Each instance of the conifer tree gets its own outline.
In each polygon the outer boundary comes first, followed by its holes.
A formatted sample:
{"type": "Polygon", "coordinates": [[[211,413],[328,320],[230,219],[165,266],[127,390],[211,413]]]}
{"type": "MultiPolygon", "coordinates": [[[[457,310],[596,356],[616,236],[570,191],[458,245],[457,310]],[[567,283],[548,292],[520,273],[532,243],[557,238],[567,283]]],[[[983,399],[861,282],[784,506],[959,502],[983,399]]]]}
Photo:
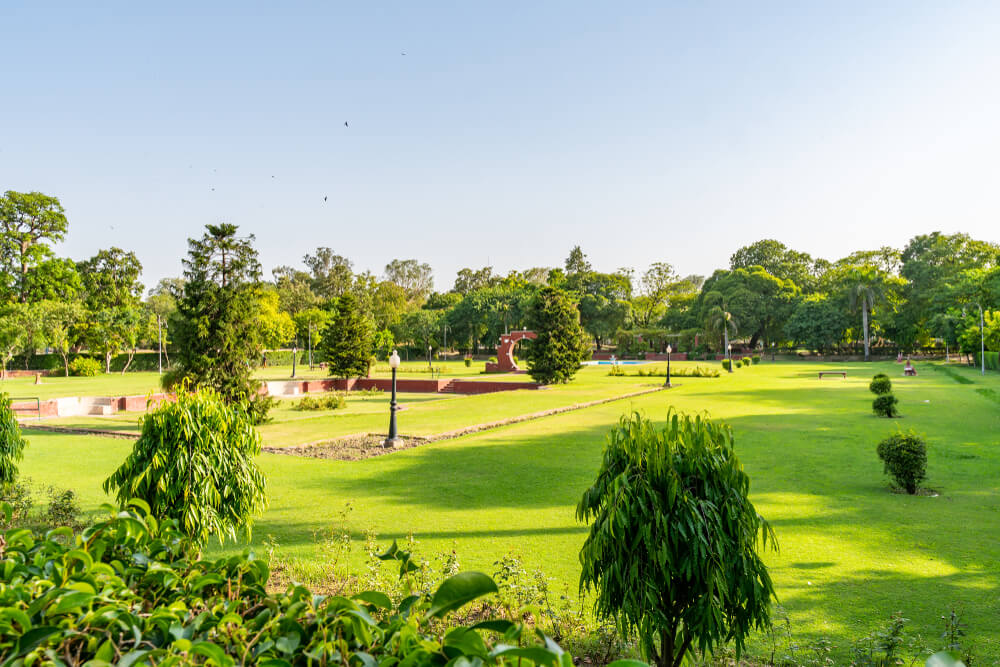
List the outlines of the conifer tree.
{"type": "Polygon", "coordinates": [[[546,384],[568,382],[574,375],[589,352],[588,338],[580,323],[580,312],[566,293],[556,288],[546,287],[539,291],[530,304],[528,315],[529,327],[535,331],[538,337],[530,343],[527,352],[528,372],[535,381],[546,384]]]}
{"type": "Polygon", "coordinates": [[[338,299],[332,319],[322,332],[318,347],[320,361],[326,361],[330,376],[341,378],[361,377],[368,374],[373,353],[373,329],[371,324],[361,312],[354,294],[346,293],[338,299]]]}

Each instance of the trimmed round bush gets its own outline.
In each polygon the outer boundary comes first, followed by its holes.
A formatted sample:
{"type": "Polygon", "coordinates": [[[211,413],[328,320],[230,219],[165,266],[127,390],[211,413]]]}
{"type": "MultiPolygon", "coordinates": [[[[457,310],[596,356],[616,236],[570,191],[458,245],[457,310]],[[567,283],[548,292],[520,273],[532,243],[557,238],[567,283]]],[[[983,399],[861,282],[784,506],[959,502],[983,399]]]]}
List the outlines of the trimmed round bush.
{"type": "Polygon", "coordinates": [[[730,371],[731,369],[732,364],[731,360],[727,359],[721,362],[722,366],[726,371],[730,371]]]}
{"type": "Polygon", "coordinates": [[[884,464],[884,472],[892,478],[898,486],[906,490],[907,494],[915,494],[919,484],[926,478],[926,465],[927,461],[926,444],[922,437],[911,431],[907,432],[899,431],[881,441],[877,447],[877,454],[884,464]]]}
{"type": "Polygon", "coordinates": [[[878,416],[890,418],[900,415],[896,409],[899,400],[893,394],[889,393],[877,396],[872,403],[873,412],[878,416]]]}
{"type": "Polygon", "coordinates": [[[100,362],[92,358],[80,356],[74,359],[69,364],[69,371],[72,376],[89,377],[93,377],[102,373],[103,368],[100,362]]]}
{"type": "Polygon", "coordinates": [[[754,355],[752,358],[752,363],[756,365],[760,363],[761,359],[760,355],[754,355]]]}
{"type": "Polygon", "coordinates": [[[741,360],[742,366],[746,367],[750,366],[751,362],[751,359],[747,357],[743,357],[741,360]]]}
{"type": "Polygon", "coordinates": [[[892,389],[892,383],[888,376],[880,373],[874,376],[869,386],[870,391],[874,394],[881,395],[890,394],[892,389]]]}
{"type": "Polygon", "coordinates": [[[465,357],[464,359],[464,363],[467,368],[472,366],[472,359],[469,357],[465,357]]]}

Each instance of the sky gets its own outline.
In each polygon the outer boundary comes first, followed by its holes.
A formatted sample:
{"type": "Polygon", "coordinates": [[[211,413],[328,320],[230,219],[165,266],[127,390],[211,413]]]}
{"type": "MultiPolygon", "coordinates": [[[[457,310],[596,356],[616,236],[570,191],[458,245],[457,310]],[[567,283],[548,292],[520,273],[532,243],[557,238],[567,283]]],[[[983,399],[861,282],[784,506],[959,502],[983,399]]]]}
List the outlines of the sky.
{"type": "Polygon", "coordinates": [[[459,268],[492,265],[499,271],[561,265],[572,247],[579,244],[598,271],[668,262],[682,274],[711,274],[739,247],[765,237],[831,261],[858,249],[904,245],[912,236],[937,230],[1000,242],[1000,2],[667,3],[527,2],[61,2],[0,0],[0,190],[41,191],[61,198],[69,220],[69,235],[56,251],[79,261],[112,244],[138,253],[146,284],[180,273],[188,238],[201,235],[206,224],[229,222],[254,235],[266,273],[276,265],[301,266],[302,256],[324,245],[378,274],[391,259],[415,258],[433,265],[437,289],[449,289],[459,268]]]}

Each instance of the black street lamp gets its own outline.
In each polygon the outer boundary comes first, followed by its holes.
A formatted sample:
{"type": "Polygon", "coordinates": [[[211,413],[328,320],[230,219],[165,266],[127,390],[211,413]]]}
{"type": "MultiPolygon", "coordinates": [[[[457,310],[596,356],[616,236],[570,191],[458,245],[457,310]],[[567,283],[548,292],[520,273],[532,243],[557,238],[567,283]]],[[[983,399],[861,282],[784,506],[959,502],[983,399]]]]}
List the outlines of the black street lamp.
{"type": "Polygon", "coordinates": [[[396,380],[397,370],[400,363],[400,359],[396,350],[394,350],[388,361],[392,372],[392,378],[389,427],[388,436],[382,445],[388,449],[401,445],[401,440],[397,434],[396,414],[397,410],[396,389],[396,380]]]}
{"type": "Polygon", "coordinates": [[[670,367],[672,349],[671,345],[668,344],[666,348],[668,366],[667,364],[667,370],[666,381],[664,385],[665,388],[671,388],[671,365],[670,367]]]}
{"type": "Polygon", "coordinates": [[[772,342],[771,349],[772,347],[772,362],[776,361],[775,360],[775,356],[776,342],[772,342]]]}
{"type": "Polygon", "coordinates": [[[729,361],[728,368],[728,372],[731,373],[733,372],[733,363],[731,351],[732,349],[732,345],[731,343],[727,345],[727,357],[729,361]]]}

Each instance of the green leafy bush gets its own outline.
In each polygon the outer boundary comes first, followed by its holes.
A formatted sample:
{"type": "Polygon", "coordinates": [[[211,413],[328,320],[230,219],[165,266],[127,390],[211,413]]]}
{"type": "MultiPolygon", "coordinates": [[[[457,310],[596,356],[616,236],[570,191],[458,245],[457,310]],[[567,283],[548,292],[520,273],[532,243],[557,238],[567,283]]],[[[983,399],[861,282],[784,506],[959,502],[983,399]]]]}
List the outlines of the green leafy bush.
{"type": "Polygon", "coordinates": [[[731,640],[739,654],[752,628],[768,627],[774,589],[766,567],[757,552],[758,543],[764,548],[775,536],[749,500],[749,480],[736,456],[731,428],[700,416],[681,415],[671,411],[662,430],[640,415],[626,416],[608,436],[601,468],[593,485],[585,491],[577,509],[577,518],[592,523],[581,551],[581,589],[595,589],[597,597],[595,609],[599,618],[615,620],[624,636],[637,636],[646,657],[661,667],[679,665],[692,645],[707,653],[731,640]]]}
{"type": "Polygon", "coordinates": [[[731,371],[732,369],[732,361],[728,359],[724,359],[721,363],[723,369],[727,371],[731,371]]]}
{"type": "Polygon", "coordinates": [[[898,431],[880,442],[877,447],[877,454],[884,464],[884,472],[892,477],[896,484],[911,494],[915,493],[920,482],[925,479],[927,458],[926,445],[924,439],[912,431],[906,432],[898,431]]]}
{"type": "Polygon", "coordinates": [[[306,411],[333,410],[345,408],[347,404],[345,396],[338,393],[319,397],[304,396],[295,406],[295,410],[306,411]]]}
{"type": "Polygon", "coordinates": [[[472,358],[470,357],[465,357],[464,360],[464,364],[467,368],[472,366],[472,358]]]}
{"type": "Polygon", "coordinates": [[[78,356],[69,363],[69,368],[71,376],[88,377],[92,377],[100,375],[104,370],[100,362],[94,359],[87,357],[78,356]]]}
{"type": "Polygon", "coordinates": [[[47,525],[55,527],[61,526],[76,527],[80,525],[81,506],[74,491],[70,489],[60,489],[50,486],[48,490],[49,504],[44,518],[47,525]]]}
{"type": "Polygon", "coordinates": [[[874,394],[878,395],[882,395],[891,393],[892,385],[890,378],[886,375],[881,373],[874,376],[869,386],[870,391],[874,394]]]}
{"type": "Polygon", "coordinates": [[[743,357],[740,361],[744,367],[747,367],[751,365],[751,359],[747,357],[743,357]]]}
{"type": "MultiPolygon", "coordinates": [[[[418,589],[397,601],[381,591],[366,591],[353,596],[314,595],[302,585],[290,585],[281,593],[268,593],[270,570],[266,561],[247,554],[209,560],[196,558],[176,520],[156,521],[142,502],[136,502],[74,536],[67,528],[34,535],[28,530],[7,530],[0,568],[0,660],[8,664],[203,664],[216,666],[317,664],[342,665],[465,665],[539,667],[573,667],[572,658],[551,639],[505,620],[483,621],[471,626],[445,624],[444,619],[474,600],[499,590],[491,577],[474,571],[455,574],[428,593],[418,589]],[[53,584],[51,572],[60,573],[53,584]],[[58,656],[73,657],[64,663],[58,656]]],[[[394,544],[379,559],[399,563],[401,579],[410,577],[420,567],[394,544]]]]}
{"type": "MultiPolygon", "coordinates": [[[[701,366],[689,367],[681,366],[671,368],[671,377],[678,377],[712,378],[721,376],[721,372],[718,369],[701,366]]],[[[612,367],[607,375],[623,377],[625,376],[652,377],[666,377],[667,374],[666,367],[657,367],[647,370],[640,366],[634,374],[628,374],[623,367],[617,365],[612,367]]]]}
{"type": "Polygon", "coordinates": [[[756,365],[760,363],[761,359],[760,355],[754,355],[752,358],[752,363],[756,365]]]}
{"type": "Polygon", "coordinates": [[[28,443],[23,437],[15,414],[12,408],[9,394],[3,391],[0,395],[0,493],[16,481],[18,472],[17,465],[23,458],[23,452],[28,443]]]}
{"type": "Polygon", "coordinates": [[[240,530],[249,535],[252,518],[265,507],[264,476],[254,461],[261,451],[260,436],[254,427],[249,408],[241,403],[227,405],[216,391],[208,388],[190,393],[183,384],[178,390],[176,402],[167,402],[141,419],[141,434],[124,463],[104,481],[104,491],[115,494],[120,505],[138,497],[150,506],[155,516],[176,519],[194,542],[202,545],[213,533],[221,541],[227,536],[234,539],[240,530]]]}
{"type": "Polygon", "coordinates": [[[899,412],[895,409],[899,401],[892,393],[877,396],[872,403],[872,408],[875,415],[890,418],[898,416],[899,412]]]}

